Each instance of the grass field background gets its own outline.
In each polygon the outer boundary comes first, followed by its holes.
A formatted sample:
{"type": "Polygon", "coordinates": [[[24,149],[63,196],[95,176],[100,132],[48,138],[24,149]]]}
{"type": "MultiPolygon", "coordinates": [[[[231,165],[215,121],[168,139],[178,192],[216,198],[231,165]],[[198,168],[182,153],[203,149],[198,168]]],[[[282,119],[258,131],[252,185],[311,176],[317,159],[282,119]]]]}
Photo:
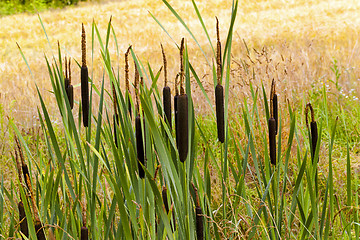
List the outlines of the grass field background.
{"type": "MultiPolygon", "coordinates": [[[[256,72],[256,80],[263,81],[266,86],[274,76],[280,83],[280,98],[298,99],[312,86],[334,78],[331,68],[333,60],[337,60],[343,74],[339,80],[345,91],[351,91],[355,96],[359,96],[358,83],[360,56],[359,52],[360,6],[359,1],[327,1],[323,0],[303,1],[274,1],[241,1],[235,27],[235,33],[233,51],[233,67],[232,90],[234,98],[242,97],[244,83],[248,82],[252,74],[246,76],[241,65],[242,59],[253,65],[256,72]],[[252,49],[254,48],[260,53],[263,48],[267,51],[267,57],[271,62],[263,61],[252,49]],[[251,52],[247,54],[243,39],[251,52]],[[275,67],[282,69],[278,72],[275,67]]],[[[123,54],[131,44],[140,59],[151,64],[155,69],[161,66],[160,42],[162,42],[169,57],[169,75],[172,80],[178,70],[178,58],[175,44],[151,17],[150,12],[160,21],[176,42],[180,41],[181,37],[187,37],[191,58],[196,59],[196,67],[204,76],[203,80],[209,91],[213,90],[212,81],[206,60],[186,31],[161,1],[116,1],[100,4],[85,4],[60,10],[51,10],[40,13],[53,50],[57,48],[57,40],[70,57],[80,61],[80,48],[81,22],[90,31],[91,22],[95,20],[104,35],[106,25],[111,16],[114,28],[118,38],[121,57],[114,60],[122,73],[124,69],[123,54]]],[[[45,95],[46,101],[51,104],[51,94],[45,94],[51,88],[43,54],[50,55],[51,51],[37,15],[19,14],[0,18],[1,29],[0,34],[0,74],[1,100],[6,115],[10,115],[26,128],[36,124],[38,100],[35,89],[35,83],[45,95]],[[16,43],[18,43],[28,61],[34,77],[32,77],[18,50],[16,43]]],[[[198,1],[199,9],[209,30],[210,36],[215,40],[215,15],[220,19],[221,37],[225,40],[232,1],[198,1]]],[[[206,46],[207,40],[190,2],[186,1],[169,1],[191,28],[201,46],[206,46]]],[[[90,71],[94,71],[94,81],[100,81],[103,71],[100,60],[100,53],[96,53],[90,71]]],[[[73,68],[74,85],[79,83],[79,69],[73,68]]],[[[112,41],[110,49],[112,56],[116,56],[116,45],[112,41]]],[[[198,101],[197,109],[202,109],[202,101],[198,101]]],[[[79,96],[79,86],[75,87],[76,95],[79,96]]],[[[204,47],[208,56],[211,50],[204,47]]]]}

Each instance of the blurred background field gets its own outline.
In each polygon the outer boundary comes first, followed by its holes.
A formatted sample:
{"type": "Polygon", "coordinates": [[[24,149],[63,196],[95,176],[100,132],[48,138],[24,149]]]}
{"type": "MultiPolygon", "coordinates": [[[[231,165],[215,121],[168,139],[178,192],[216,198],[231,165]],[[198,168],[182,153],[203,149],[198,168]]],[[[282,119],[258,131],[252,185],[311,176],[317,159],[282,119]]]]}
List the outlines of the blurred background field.
{"type": "MultiPolygon", "coordinates": [[[[359,40],[360,18],[360,2],[355,0],[351,1],[320,0],[306,1],[248,1],[240,1],[235,27],[235,34],[233,48],[233,63],[232,94],[234,103],[247,94],[244,89],[249,81],[253,81],[252,74],[246,74],[245,63],[256,72],[255,81],[263,81],[266,86],[272,78],[277,78],[281,99],[298,100],[308,93],[308,90],[330,80],[335,80],[331,68],[335,59],[342,73],[339,79],[344,94],[351,93],[351,97],[358,97],[360,93],[358,86],[360,55],[359,40]],[[247,52],[244,41],[251,52],[247,52]]],[[[208,90],[213,91],[212,80],[206,60],[186,31],[161,1],[112,1],[83,3],[63,9],[48,10],[40,13],[53,50],[57,49],[57,40],[71,58],[80,61],[80,45],[81,23],[84,23],[90,35],[90,27],[93,20],[97,23],[102,34],[106,32],[106,25],[111,16],[119,46],[120,58],[116,60],[116,49],[114,41],[111,42],[110,52],[115,64],[119,66],[120,73],[124,72],[124,61],[123,56],[128,46],[132,45],[136,53],[141,60],[149,63],[156,69],[161,66],[160,42],[162,42],[169,57],[169,78],[173,79],[178,70],[178,58],[175,44],[152,18],[149,11],[160,21],[175,41],[179,42],[182,36],[187,38],[191,58],[208,90]]],[[[50,93],[46,93],[51,87],[44,59],[44,54],[50,57],[51,51],[37,15],[22,13],[0,18],[0,77],[1,99],[5,114],[15,118],[23,127],[31,127],[37,124],[37,111],[38,101],[35,84],[40,88],[48,104],[54,104],[50,93]],[[16,42],[19,44],[32,70],[32,77],[18,50],[16,42]]],[[[215,40],[215,15],[220,19],[221,38],[225,39],[229,21],[231,1],[211,1],[196,1],[210,35],[215,40]]],[[[212,50],[208,48],[206,37],[192,7],[191,1],[169,1],[186,22],[207,54],[212,50]]],[[[103,72],[100,60],[100,53],[97,51],[89,71],[94,71],[94,81],[99,83],[103,72]]],[[[75,85],[80,82],[78,68],[73,68],[73,79],[75,85]]],[[[199,98],[197,109],[202,112],[204,107],[199,98]]],[[[79,96],[79,85],[74,92],[79,96]]]]}

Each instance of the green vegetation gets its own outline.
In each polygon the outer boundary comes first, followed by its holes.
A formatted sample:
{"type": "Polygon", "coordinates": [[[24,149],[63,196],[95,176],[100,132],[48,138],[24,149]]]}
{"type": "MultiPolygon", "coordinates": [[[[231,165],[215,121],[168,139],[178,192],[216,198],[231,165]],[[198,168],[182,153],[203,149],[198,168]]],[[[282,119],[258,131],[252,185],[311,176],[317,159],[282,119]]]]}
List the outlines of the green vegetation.
{"type": "Polygon", "coordinates": [[[46,9],[51,8],[57,8],[76,4],[81,1],[88,1],[86,0],[1,0],[0,3],[0,16],[23,12],[28,12],[32,13],[46,9]]]}
{"type": "MultiPolygon", "coordinates": [[[[357,99],[343,93],[338,81],[342,72],[337,62],[333,62],[334,79],[327,81],[320,87],[314,87],[305,98],[295,103],[285,102],[275,90],[275,82],[258,86],[249,83],[249,97],[245,97],[236,110],[229,109],[230,86],[237,80],[231,78],[233,29],[239,1],[234,1],[223,52],[218,41],[216,51],[209,36],[209,44],[216,62],[208,65],[213,70],[214,90],[223,101],[215,109],[196,72],[185,41],[179,47],[180,100],[176,120],[178,124],[168,124],[172,114],[164,110],[159,81],[162,71],[166,71],[165,56],[163,68],[157,70],[139,60],[134,49],[129,47],[126,56],[134,60],[135,76],[134,91],[130,92],[128,82],[125,92],[120,87],[120,72],[114,70],[109,50],[110,42],[115,42],[117,59],[122,55],[117,44],[116,34],[110,21],[104,38],[93,21],[87,42],[91,44],[93,56],[95,42],[99,42],[104,71],[100,87],[93,80],[91,60],[86,66],[85,28],[83,30],[82,63],[76,62],[78,72],[88,65],[87,74],[81,74],[82,83],[90,86],[85,95],[88,107],[83,116],[81,96],[73,96],[74,104],[80,105],[78,114],[73,112],[68,92],[70,68],[64,67],[64,55],[59,44],[57,54],[46,59],[53,93],[61,118],[61,124],[54,124],[42,96],[38,90],[40,102],[39,115],[42,131],[33,139],[25,138],[10,118],[11,129],[18,139],[12,159],[19,172],[18,179],[11,182],[10,187],[0,186],[0,238],[21,237],[26,231],[23,220],[19,222],[18,205],[25,214],[30,239],[43,239],[43,232],[50,239],[89,239],[126,239],[359,239],[358,174],[352,170],[351,155],[358,151],[359,136],[354,128],[359,124],[359,105],[357,99]],[[212,114],[204,117],[195,115],[192,93],[195,82],[207,101],[212,114]],[[270,150],[268,121],[273,121],[270,150]],[[112,89],[105,89],[105,81],[110,81],[112,89]],[[89,117],[87,124],[82,124],[82,116],[89,117]],[[215,90],[218,85],[222,87],[221,93],[215,90]],[[99,104],[94,106],[95,98],[99,98],[99,104]],[[221,117],[222,124],[215,123],[221,117]],[[23,170],[29,168],[29,175],[23,170]],[[307,114],[311,123],[309,128],[307,114]],[[133,109],[133,118],[129,109],[133,109]],[[219,137],[219,128],[223,138],[219,137]],[[316,120],[317,128],[313,127],[316,120]]],[[[163,0],[170,11],[185,27],[196,43],[196,37],[168,2],[163,0]]],[[[3,115],[0,107],[0,129],[7,131],[3,115]]],[[[126,60],[125,80],[129,80],[129,64],[126,60]]],[[[201,15],[194,1],[193,5],[202,24],[201,15]]],[[[208,31],[203,23],[203,32],[208,36],[208,31]]],[[[152,15],[161,28],[161,23],[152,15]]]]}

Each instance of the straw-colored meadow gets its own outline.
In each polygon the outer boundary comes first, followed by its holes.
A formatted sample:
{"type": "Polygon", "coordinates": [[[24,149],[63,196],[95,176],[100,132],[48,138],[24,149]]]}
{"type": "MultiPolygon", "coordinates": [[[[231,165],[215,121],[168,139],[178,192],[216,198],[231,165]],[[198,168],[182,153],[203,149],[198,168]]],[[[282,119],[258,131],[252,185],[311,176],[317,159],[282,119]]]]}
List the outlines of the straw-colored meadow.
{"type": "MultiPolygon", "coordinates": [[[[241,64],[242,59],[255,67],[256,81],[263,81],[266,86],[273,77],[281,83],[279,91],[281,99],[297,99],[302,97],[313,84],[320,84],[334,78],[330,69],[335,58],[344,72],[340,78],[345,92],[354,89],[354,95],[359,97],[358,82],[360,59],[360,47],[358,41],[360,33],[360,2],[355,0],[337,1],[333,0],[291,1],[272,0],[268,1],[252,1],[248,0],[239,2],[239,9],[234,29],[233,58],[232,98],[242,98],[246,93],[243,88],[253,75],[246,75],[241,64]],[[264,47],[271,62],[256,61],[257,55],[253,50],[254,47],[260,54],[264,47]],[[243,41],[245,41],[251,52],[249,58],[243,41]]],[[[81,23],[89,28],[93,20],[97,23],[102,34],[106,32],[106,25],[112,15],[113,26],[119,43],[120,58],[113,60],[119,63],[120,74],[124,71],[124,54],[128,46],[132,45],[140,59],[149,63],[157,70],[161,65],[161,56],[160,41],[168,54],[169,77],[172,81],[178,71],[178,61],[177,50],[174,41],[179,42],[183,36],[187,39],[191,59],[197,59],[195,66],[202,75],[207,90],[212,90],[212,80],[206,60],[188,33],[161,1],[133,0],[135,1],[116,1],[99,4],[85,4],[60,10],[51,10],[40,13],[53,51],[57,49],[58,40],[62,49],[75,60],[80,61],[80,49],[81,23]],[[154,20],[149,13],[150,11],[163,25],[173,39],[168,36],[154,20]]],[[[53,101],[50,93],[50,84],[44,54],[51,56],[51,51],[37,15],[20,14],[0,18],[0,75],[1,101],[4,106],[5,114],[13,117],[25,127],[31,127],[36,124],[38,100],[35,84],[39,87],[48,103],[53,101]],[[31,75],[18,50],[16,41],[27,59],[33,75],[31,75]]],[[[225,40],[231,9],[231,1],[221,1],[196,1],[210,35],[215,42],[215,16],[219,17],[221,38],[225,40]]],[[[209,53],[206,37],[192,7],[191,1],[171,1],[171,3],[191,29],[200,45],[209,53]]],[[[89,70],[94,72],[94,81],[100,81],[103,71],[99,52],[95,52],[94,61],[89,70]]],[[[73,71],[74,85],[80,82],[79,71],[73,71]]],[[[112,40],[110,50],[112,57],[116,55],[115,44],[112,40]]],[[[196,109],[202,109],[202,101],[197,101],[196,109]]],[[[79,85],[74,89],[79,96],[79,85]]]]}
{"type": "MultiPolygon", "coordinates": [[[[233,1],[199,0],[195,2],[204,22],[200,22],[192,1],[172,0],[167,7],[161,0],[125,0],[83,3],[62,9],[42,11],[39,15],[23,13],[0,18],[0,159],[4,160],[3,172],[12,173],[10,178],[5,175],[5,186],[9,187],[16,175],[13,138],[18,128],[30,147],[25,150],[32,163],[47,181],[40,181],[39,186],[50,186],[53,165],[57,167],[64,184],[60,187],[66,199],[68,188],[80,195],[85,191],[88,195],[84,201],[91,210],[90,225],[93,238],[102,236],[97,231],[102,225],[96,219],[101,201],[108,207],[106,199],[122,204],[122,193],[126,191],[125,181],[136,194],[123,197],[129,205],[125,210],[133,231],[128,235],[146,238],[161,233],[166,237],[196,236],[200,231],[191,224],[190,218],[204,215],[189,211],[190,217],[178,214],[192,204],[205,213],[205,237],[227,238],[268,237],[281,238],[359,236],[358,211],[354,210],[359,196],[349,197],[357,189],[360,160],[360,99],[360,0],[244,0],[239,2],[232,36],[230,65],[223,59],[224,66],[222,79],[225,90],[229,82],[229,92],[224,94],[229,103],[225,110],[226,139],[223,145],[216,138],[214,83],[216,82],[216,16],[219,20],[221,45],[225,50],[232,13],[233,1]],[[166,52],[169,84],[174,97],[174,79],[180,70],[179,46],[184,36],[186,45],[185,64],[191,64],[195,71],[187,74],[194,111],[186,105],[184,112],[189,113],[190,137],[185,136],[191,143],[182,160],[186,164],[172,168],[168,156],[177,161],[175,143],[168,141],[166,134],[172,135],[172,128],[168,129],[160,119],[161,109],[154,88],[134,88],[134,56],[146,68],[145,86],[149,87],[156,78],[148,72],[164,70],[160,43],[166,52]],[[126,118],[117,128],[105,113],[97,115],[104,105],[107,115],[114,104],[116,113],[124,111],[116,100],[115,82],[119,81],[121,92],[125,91],[125,67],[124,54],[131,44],[134,55],[130,58],[131,93],[141,92],[137,131],[154,134],[139,137],[151,147],[142,150],[150,164],[140,180],[129,171],[140,157],[133,152],[134,142],[132,121],[126,118]],[[82,22],[87,32],[87,64],[90,79],[96,87],[92,104],[94,129],[83,132],[81,126],[73,124],[79,119],[81,98],[80,71],[82,51],[81,44],[82,22]],[[72,58],[72,81],[75,102],[73,111],[59,101],[65,95],[53,84],[64,76],[54,70],[51,74],[59,79],[50,78],[45,58],[55,70],[59,46],[62,55],[72,58]],[[273,141],[278,149],[273,151],[273,158],[281,161],[270,166],[268,147],[268,124],[270,87],[273,79],[279,105],[279,134],[273,141]],[[177,221],[166,215],[160,216],[162,208],[156,208],[157,191],[161,184],[168,187],[175,206],[177,221]],[[305,107],[310,101],[315,111],[311,124],[318,119],[320,140],[309,144],[310,130],[306,128],[305,107]],[[116,163],[123,161],[125,166],[116,166],[118,175],[111,176],[108,158],[116,163]],[[100,40],[109,39],[108,54],[102,55],[100,40]],[[174,188],[185,192],[185,197],[175,200],[174,188]],[[114,125],[114,135],[122,137],[113,145],[111,129],[114,125]],[[159,171],[163,179],[157,180],[148,176],[159,171]],[[113,182],[124,181],[118,193],[113,182]],[[61,175],[62,168],[71,171],[70,177],[61,175]],[[171,6],[180,15],[177,19],[170,10],[171,6]],[[121,171],[127,172],[125,180],[118,176],[121,171]],[[91,31],[95,24],[99,30],[99,35],[91,31]],[[176,223],[184,225],[177,230],[171,225],[176,223]],[[316,156],[320,156],[318,166],[312,158],[316,156]],[[75,180],[81,172],[79,188],[75,180]],[[44,101],[46,105],[40,105],[39,94],[44,101]],[[105,185],[104,190],[97,185],[97,181],[105,185]],[[40,168],[35,162],[39,153],[40,168]],[[180,17],[189,28],[183,27],[180,17]],[[171,174],[180,174],[178,180],[171,174]],[[86,167],[82,154],[87,157],[86,167]],[[260,226],[258,233],[253,225],[260,226]]],[[[84,205],[69,200],[78,213],[67,213],[75,224],[70,227],[70,236],[76,238],[84,205]]],[[[37,203],[43,210],[42,221],[47,221],[46,229],[52,229],[50,217],[45,218],[48,201],[37,203]]],[[[129,226],[120,220],[119,229],[106,228],[114,237],[129,226]]],[[[118,210],[110,210],[109,219],[123,218],[115,215],[122,211],[120,205],[118,210]]],[[[162,90],[164,78],[161,71],[157,87],[162,90]]],[[[57,238],[63,236],[61,230],[55,230],[57,238]]]]}

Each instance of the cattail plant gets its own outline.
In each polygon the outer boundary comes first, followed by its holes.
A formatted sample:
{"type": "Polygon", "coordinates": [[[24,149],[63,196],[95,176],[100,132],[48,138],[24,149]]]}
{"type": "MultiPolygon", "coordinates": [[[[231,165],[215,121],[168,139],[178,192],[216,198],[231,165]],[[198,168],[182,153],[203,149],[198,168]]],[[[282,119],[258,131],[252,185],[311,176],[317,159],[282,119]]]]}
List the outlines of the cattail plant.
{"type": "Polygon", "coordinates": [[[186,160],[188,153],[188,97],[186,93],[185,95],[184,85],[183,87],[184,77],[184,66],[183,62],[184,42],[184,37],[181,42],[180,53],[180,95],[178,96],[176,105],[177,109],[177,123],[176,130],[177,140],[177,144],[179,155],[180,161],[183,162],[186,160]]]}
{"type": "Polygon", "coordinates": [[[224,92],[223,87],[221,84],[222,67],[221,52],[221,46],[219,30],[219,22],[217,17],[216,16],[217,25],[216,23],[217,39],[217,50],[216,54],[217,72],[217,85],[215,89],[216,114],[217,124],[218,140],[222,143],[224,143],[225,139],[225,134],[224,113],[224,92]]]}
{"type": "MultiPolygon", "coordinates": [[[[275,165],[276,165],[276,120],[274,117],[274,110],[275,110],[273,101],[275,93],[275,83],[274,78],[272,81],[270,97],[270,117],[268,121],[269,135],[269,141],[270,159],[272,164],[275,165]]],[[[277,113],[277,108],[276,111],[277,113]]]]}
{"type": "Polygon", "coordinates": [[[74,99],[73,90],[73,86],[71,84],[71,58],[69,58],[69,62],[67,64],[67,59],[65,56],[65,88],[66,92],[69,102],[71,109],[73,109],[74,99]]]}
{"type": "Polygon", "coordinates": [[[167,64],[165,52],[163,47],[161,43],[162,54],[163,58],[164,74],[164,79],[163,98],[163,107],[165,116],[164,117],[166,120],[170,129],[171,129],[172,125],[171,116],[171,90],[169,86],[167,84],[167,64]]]}
{"type": "Polygon", "coordinates": [[[195,206],[196,220],[195,225],[196,223],[196,230],[197,240],[201,240],[204,239],[203,232],[204,232],[203,219],[203,213],[201,208],[200,203],[198,192],[198,191],[194,184],[192,182],[192,186],[195,193],[195,206]]]}
{"type": "MultiPolygon", "coordinates": [[[[131,119],[132,113],[131,107],[130,92],[129,75],[129,67],[128,56],[130,52],[131,48],[131,46],[130,45],[125,54],[125,77],[126,93],[125,93],[127,104],[128,102],[128,109],[130,117],[131,119]]],[[[136,68],[136,65],[135,66],[136,68]]]]}
{"type": "MultiPolygon", "coordinates": [[[[27,166],[25,162],[20,143],[17,137],[15,137],[15,141],[18,149],[21,161],[22,166],[21,168],[23,172],[24,178],[25,183],[26,183],[28,195],[29,195],[32,206],[34,217],[35,222],[34,222],[37,238],[39,240],[46,240],[45,235],[43,227],[39,217],[37,209],[31,184],[29,172],[27,166]]],[[[19,202],[18,206],[19,210],[19,214],[21,218],[21,221],[23,221],[27,223],[25,215],[24,206],[22,202],[19,202]]],[[[21,175],[20,164],[18,160],[17,153],[15,153],[19,178],[20,182],[22,180],[21,175]]],[[[25,224],[19,226],[21,226],[21,231],[27,233],[28,233],[27,225],[25,228],[25,224]]]]}
{"type": "MultiPolygon", "coordinates": [[[[317,124],[315,120],[314,111],[311,104],[309,103],[308,103],[305,108],[306,125],[311,134],[310,136],[311,154],[312,158],[312,162],[314,162],[316,148],[318,139],[318,135],[317,124]],[[310,128],[309,130],[308,117],[308,112],[310,108],[311,120],[310,124],[310,128]]],[[[319,158],[316,160],[319,161],[319,158]]]]}
{"type": "MultiPolygon", "coordinates": [[[[27,220],[24,207],[23,202],[20,200],[18,204],[19,216],[20,230],[24,236],[29,237],[29,234],[27,220]]],[[[16,147],[15,150],[15,159],[17,167],[19,180],[20,186],[18,187],[21,187],[22,181],[22,170],[21,165],[18,159],[18,155],[16,147]]],[[[24,239],[23,236],[22,239],[24,239]]]]}
{"type": "Polygon", "coordinates": [[[81,93],[82,101],[83,119],[83,123],[84,127],[88,127],[89,123],[89,96],[88,75],[88,69],[86,63],[86,37],[84,25],[82,23],[82,39],[81,43],[82,49],[82,57],[81,78],[81,93]]]}
{"type": "Polygon", "coordinates": [[[143,168],[144,165],[145,167],[145,156],[143,140],[143,136],[141,126],[141,120],[139,108],[139,96],[140,92],[139,79],[139,74],[136,63],[135,61],[135,83],[134,83],[136,94],[135,93],[136,99],[136,107],[137,115],[135,119],[135,124],[136,144],[137,153],[138,165],[139,176],[142,180],[145,176],[145,172],[143,168]]]}

